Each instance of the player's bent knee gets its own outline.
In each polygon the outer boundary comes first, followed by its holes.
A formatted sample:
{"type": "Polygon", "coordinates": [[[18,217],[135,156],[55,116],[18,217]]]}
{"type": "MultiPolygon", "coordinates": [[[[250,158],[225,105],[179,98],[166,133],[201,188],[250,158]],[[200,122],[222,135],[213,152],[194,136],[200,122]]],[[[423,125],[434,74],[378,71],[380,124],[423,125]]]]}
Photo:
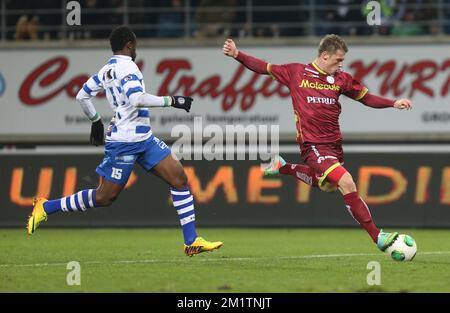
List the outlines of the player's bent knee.
{"type": "Polygon", "coordinates": [[[117,199],[118,195],[114,194],[109,194],[100,192],[96,194],[96,202],[98,206],[109,206],[117,199]]]}
{"type": "Polygon", "coordinates": [[[171,182],[171,187],[178,189],[180,189],[186,187],[188,183],[188,179],[186,173],[185,175],[184,169],[180,169],[182,170],[178,172],[177,173],[174,177],[171,182]]]}

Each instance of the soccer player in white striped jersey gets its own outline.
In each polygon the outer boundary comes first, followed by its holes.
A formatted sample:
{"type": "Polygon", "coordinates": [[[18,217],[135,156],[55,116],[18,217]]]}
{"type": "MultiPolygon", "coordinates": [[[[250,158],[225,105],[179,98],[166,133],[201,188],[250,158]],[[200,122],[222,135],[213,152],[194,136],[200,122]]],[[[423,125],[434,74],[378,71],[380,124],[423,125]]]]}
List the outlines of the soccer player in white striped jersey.
{"type": "Polygon", "coordinates": [[[196,235],[195,224],[194,202],[187,183],[187,177],[180,162],[172,157],[170,148],[161,140],[153,136],[151,128],[149,107],[175,107],[189,112],[193,98],[181,96],[156,96],[146,93],[142,74],[135,63],[137,41],[135,34],[127,27],[121,26],[112,31],[110,38],[111,48],[114,54],[98,73],[89,78],[76,97],[86,115],[92,121],[90,141],[93,145],[102,145],[104,141],[104,129],[102,121],[91,100],[100,90],[105,90],[107,99],[115,113],[106,132],[105,157],[96,170],[100,177],[100,183],[97,189],[82,190],[73,195],[56,200],[36,199],[32,213],[28,219],[27,230],[29,235],[33,234],[40,223],[47,220],[48,215],[58,212],[84,211],[90,208],[108,206],[117,198],[127,182],[135,161],[147,171],[151,171],[169,184],[173,202],[181,223],[184,239],[184,253],[189,256],[219,248],[224,244],[220,242],[210,242],[196,235]]]}

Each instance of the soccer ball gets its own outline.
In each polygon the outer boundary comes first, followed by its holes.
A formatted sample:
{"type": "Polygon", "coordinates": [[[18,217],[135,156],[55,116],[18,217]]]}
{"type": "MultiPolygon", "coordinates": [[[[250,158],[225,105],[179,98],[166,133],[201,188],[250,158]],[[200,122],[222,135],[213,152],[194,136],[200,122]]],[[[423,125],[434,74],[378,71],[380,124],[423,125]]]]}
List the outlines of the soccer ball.
{"type": "Polygon", "coordinates": [[[397,238],[391,246],[387,248],[387,251],[394,261],[412,261],[415,256],[417,252],[417,246],[415,240],[411,236],[403,234],[399,234],[397,238]]]}

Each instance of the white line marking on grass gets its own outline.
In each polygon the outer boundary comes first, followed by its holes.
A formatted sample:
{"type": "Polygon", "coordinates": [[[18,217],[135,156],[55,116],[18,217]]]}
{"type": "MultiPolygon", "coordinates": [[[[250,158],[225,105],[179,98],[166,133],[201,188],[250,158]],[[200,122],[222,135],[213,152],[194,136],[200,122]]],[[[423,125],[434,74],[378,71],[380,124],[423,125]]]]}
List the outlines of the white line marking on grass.
{"type": "MultiPolygon", "coordinates": [[[[326,254],[310,255],[288,256],[277,256],[255,257],[237,257],[199,258],[195,258],[196,262],[210,262],[233,261],[247,261],[270,260],[308,259],[326,258],[349,257],[372,256],[383,256],[379,253],[363,253],[353,254],[350,253],[346,254],[326,254]]],[[[81,264],[93,265],[118,264],[135,264],[158,263],[174,263],[178,262],[189,261],[191,258],[183,257],[185,258],[161,259],[126,260],[122,260],[109,262],[95,261],[80,261],[81,264]]],[[[36,263],[34,264],[0,264],[0,268],[17,267],[47,267],[66,266],[68,263],[36,263]]],[[[430,251],[426,252],[419,252],[418,255],[435,255],[450,254],[450,251],[430,251]]]]}

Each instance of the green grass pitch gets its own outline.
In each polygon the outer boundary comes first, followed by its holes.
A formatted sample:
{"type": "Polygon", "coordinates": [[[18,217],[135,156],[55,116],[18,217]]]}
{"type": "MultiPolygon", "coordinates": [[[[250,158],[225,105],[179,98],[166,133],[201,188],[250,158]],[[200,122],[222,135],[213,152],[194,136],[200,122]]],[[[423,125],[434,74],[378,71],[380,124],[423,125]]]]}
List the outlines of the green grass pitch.
{"type": "Polygon", "coordinates": [[[183,255],[181,230],[175,229],[54,229],[42,227],[31,237],[26,236],[25,229],[0,229],[0,292],[7,292],[450,292],[450,230],[431,230],[413,229],[399,230],[413,236],[418,244],[418,254],[412,262],[395,262],[385,253],[379,252],[362,229],[249,229],[213,228],[199,229],[199,234],[210,240],[221,240],[225,243],[221,249],[189,258],[183,255]],[[77,286],[67,286],[66,277],[70,271],[65,267],[69,261],[78,261],[81,266],[81,284],[77,286]],[[378,261],[381,266],[381,286],[368,286],[367,276],[371,270],[366,267],[369,261],[378,261]]]}

